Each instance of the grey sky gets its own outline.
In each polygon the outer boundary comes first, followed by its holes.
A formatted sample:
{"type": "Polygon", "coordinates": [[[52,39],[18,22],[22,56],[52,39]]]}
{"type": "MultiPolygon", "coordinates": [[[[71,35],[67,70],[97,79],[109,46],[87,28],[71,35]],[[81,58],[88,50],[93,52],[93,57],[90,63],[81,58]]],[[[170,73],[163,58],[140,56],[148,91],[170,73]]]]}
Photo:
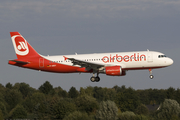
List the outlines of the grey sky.
{"type": "Polygon", "coordinates": [[[144,89],[153,88],[164,89],[170,87],[179,88],[180,84],[179,80],[180,56],[179,58],[180,44],[180,0],[123,0],[66,0],[30,0],[32,1],[24,0],[10,0],[6,1],[1,1],[0,8],[0,23],[1,27],[0,32],[0,50],[1,60],[0,79],[2,84],[4,85],[9,82],[13,83],[21,82],[25,82],[31,85],[32,87],[37,88],[48,80],[55,87],[60,86],[67,91],[72,86],[77,88],[90,86],[112,87],[115,85],[123,85],[130,86],[136,89],[144,89]],[[74,54],[76,51],[78,54],[85,53],[118,52],[129,51],[136,51],[149,49],[150,50],[162,52],[174,60],[174,64],[171,66],[166,68],[153,70],[154,79],[150,81],[148,70],[140,71],[128,71],[126,77],[112,77],[101,74],[101,81],[98,83],[92,83],[89,79],[92,74],[60,74],[40,72],[16,67],[8,65],[7,63],[9,59],[15,59],[16,57],[9,33],[12,31],[19,31],[33,47],[42,55],[55,55],[74,54]]]}

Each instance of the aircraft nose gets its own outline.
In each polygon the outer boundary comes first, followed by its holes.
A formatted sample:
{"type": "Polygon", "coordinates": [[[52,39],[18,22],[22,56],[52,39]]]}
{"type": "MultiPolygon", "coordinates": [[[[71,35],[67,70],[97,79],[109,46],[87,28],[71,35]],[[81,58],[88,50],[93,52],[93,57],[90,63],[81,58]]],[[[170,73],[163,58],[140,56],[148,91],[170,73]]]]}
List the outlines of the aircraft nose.
{"type": "Polygon", "coordinates": [[[170,58],[169,57],[168,64],[171,65],[173,64],[173,60],[170,58]]]}

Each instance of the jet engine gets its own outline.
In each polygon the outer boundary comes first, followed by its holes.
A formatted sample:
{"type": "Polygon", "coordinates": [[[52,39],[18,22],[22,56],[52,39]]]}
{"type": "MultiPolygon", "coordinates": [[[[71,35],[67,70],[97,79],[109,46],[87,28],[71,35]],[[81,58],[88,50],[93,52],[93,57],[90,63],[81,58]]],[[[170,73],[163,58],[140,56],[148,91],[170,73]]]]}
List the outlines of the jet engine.
{"type": "Polygon", "coordinates": [[[126,71],[123,71],[121,67],[122,66],[106,66],[104,72],[107,74],[105,75],[114,76],[122,76],[126,75],[126,71]]]}

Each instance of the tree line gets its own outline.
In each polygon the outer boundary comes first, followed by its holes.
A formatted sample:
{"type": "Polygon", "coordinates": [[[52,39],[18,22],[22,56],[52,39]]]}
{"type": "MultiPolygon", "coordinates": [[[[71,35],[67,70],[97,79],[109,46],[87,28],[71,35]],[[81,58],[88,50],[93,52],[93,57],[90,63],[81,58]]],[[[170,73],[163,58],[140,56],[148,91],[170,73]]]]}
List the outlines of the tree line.
{"type": "Polygon", "coordinates": [[[47,81],[37,89],[30,87],[29,84],[23,83],[15,83],[13,86],[11,83],[7,83],[4,87],[1,83],[0,86],[0,120],[3,119],[45,119],[50,120],[54,119],[59,120],[118,120],[165,120],[173,119],[176,120],[180,119],[180,109],[179,105],[180,101],[180,89],[175,89],[171,87],[167,89],[154,89],[136,90],[130,87],[120,86],[115,86],[111,88],[94,87],[90,86],[83,88],[82,86],[79,91],[75,87],[71,87],[68,91],[64,90],[60,87],[54,87],[47,81]],[[158,110],[150,111],[145,105],[160,105],[158,110]]]}

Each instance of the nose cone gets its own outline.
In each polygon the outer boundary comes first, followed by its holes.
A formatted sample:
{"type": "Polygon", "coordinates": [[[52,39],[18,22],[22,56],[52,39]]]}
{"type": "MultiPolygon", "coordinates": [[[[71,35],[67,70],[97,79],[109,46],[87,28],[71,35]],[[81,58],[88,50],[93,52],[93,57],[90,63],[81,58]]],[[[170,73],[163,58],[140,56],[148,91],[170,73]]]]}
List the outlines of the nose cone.
{"type": "Polygon", "coordinates": [[[170,57],[167,62],[169,67],[171,65],[173,64],[173,61],[170,57]]]}

